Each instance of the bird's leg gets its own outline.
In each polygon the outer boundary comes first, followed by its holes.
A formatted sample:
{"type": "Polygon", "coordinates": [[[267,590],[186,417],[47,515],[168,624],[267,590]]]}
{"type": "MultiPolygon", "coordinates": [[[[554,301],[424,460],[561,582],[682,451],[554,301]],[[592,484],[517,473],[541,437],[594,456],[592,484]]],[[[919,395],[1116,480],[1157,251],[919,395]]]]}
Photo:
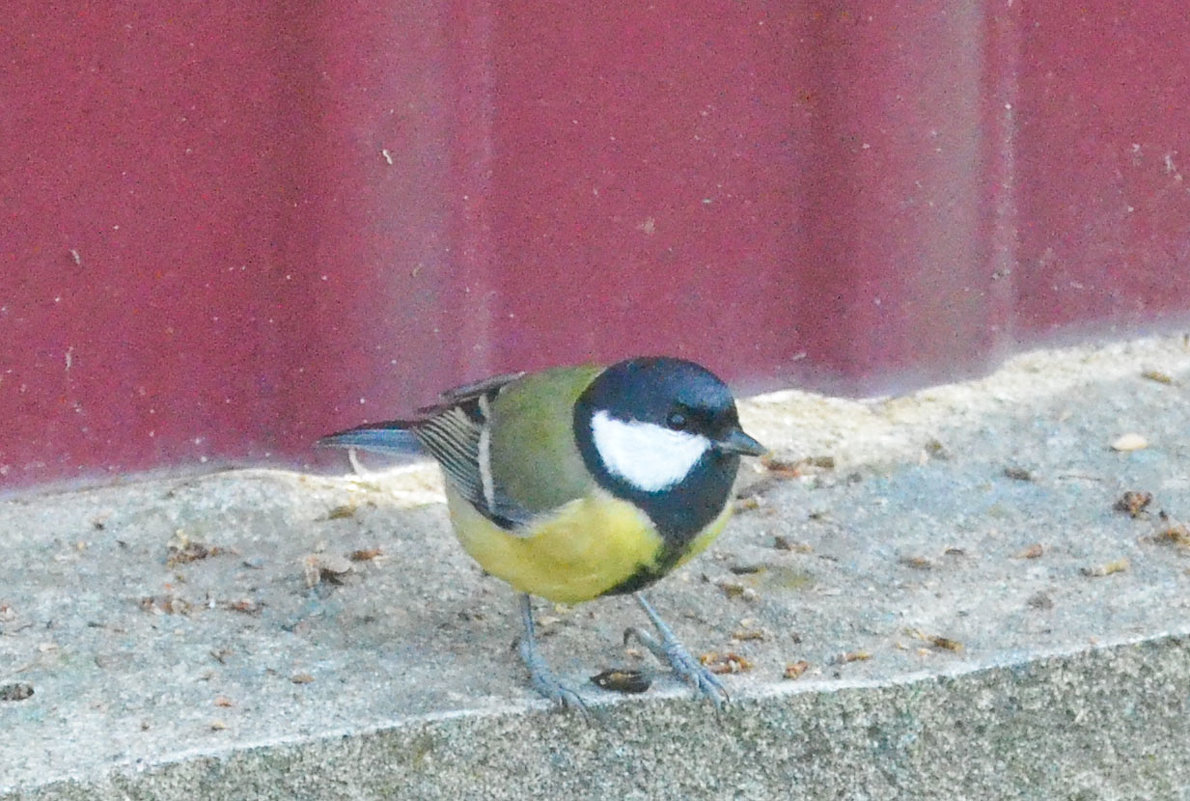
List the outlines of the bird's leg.
{"type": "Polygon", "coordinates": [[[727,693],[718,678],[694,658],[689,653],[641,592],[636,592],[633,596],[649,618],[658,634],[659,638],[637,627],[630,628],[625,631],[625,642],[633,636],[652,652],[657,658],[669,664],[676,674],[719,707],[728,699],[727,693]]]}
{"type": "Polygon", "coordinates": [[[520,594],[519,601],[524,629],[524,634],[519,643],[519,653],[530,674],[530,683],[537,692],[562,708],[585,710],[585,705],[578,693],[560,682],[556,677],[538,650],[534,632],[531,599],[528,594],[520,594]]]}

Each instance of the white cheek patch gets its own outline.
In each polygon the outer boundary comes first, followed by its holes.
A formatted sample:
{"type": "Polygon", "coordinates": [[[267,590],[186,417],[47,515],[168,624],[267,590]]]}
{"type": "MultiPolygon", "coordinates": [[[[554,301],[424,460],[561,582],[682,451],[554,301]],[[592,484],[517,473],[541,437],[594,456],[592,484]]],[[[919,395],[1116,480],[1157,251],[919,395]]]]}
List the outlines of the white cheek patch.
{"type": "Polygon", "coordinates": [[[682,431],[676,431],[650,423],[620,420],[600,410],[592,418],[593,441],[603,463],[609,472],[642,491],[655,492],[671,487],[681,482],[712,445],[708,438],[682,431]]]}

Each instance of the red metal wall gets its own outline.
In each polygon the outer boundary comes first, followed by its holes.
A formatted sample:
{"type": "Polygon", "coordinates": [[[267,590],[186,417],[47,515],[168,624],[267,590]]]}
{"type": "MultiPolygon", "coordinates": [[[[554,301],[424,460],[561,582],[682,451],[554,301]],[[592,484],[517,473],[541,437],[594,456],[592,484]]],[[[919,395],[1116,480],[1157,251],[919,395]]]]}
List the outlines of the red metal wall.
{"type": "Polygon", "coordinates": [[[1190,21],[1180,0],[1062,4],[999,2],[716,3],[670,0],[649,4],[430,2],[303,4],[200,1],[49,4],[10,0],[0,31],[0,488],[114,475],[161,466],[310,462],[309,442],[329,429],[409,410],[442,386],[492,371],[661,351],[693,356],[749,388],[793,383],[845,392],[901,387],[980,371],[1018,345],[1081,333],[1168,324],[1190,310],[1190,194],[1181,169],[1190,165],[1190,21]]]}

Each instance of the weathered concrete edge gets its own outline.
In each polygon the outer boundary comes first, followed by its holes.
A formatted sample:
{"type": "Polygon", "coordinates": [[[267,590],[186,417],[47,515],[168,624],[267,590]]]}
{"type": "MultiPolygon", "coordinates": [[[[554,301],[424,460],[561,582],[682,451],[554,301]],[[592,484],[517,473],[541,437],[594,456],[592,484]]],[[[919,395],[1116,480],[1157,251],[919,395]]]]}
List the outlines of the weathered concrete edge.
{"type": "Polygon", "coordinates": [[[1190,625],[1186,630],[1010,663],[904,676],[885,682],[828,681],[774,685],[751,697],[739,698],[720,716],[679,694],[611,702],[599,708],[595,722],[538,708],[414,717],[377,729],[327,733],[316,737],[268,742],[218,753],[195,753],[155,765],[127,765],[102,777],[61,779],[39,786],[0,792],[0,801],[74,801],[78,799],[290,799],[520,797],[597,798],[784,797],[794,788],[800,798],[1170,798],[1190,790],[1190,625]]]}

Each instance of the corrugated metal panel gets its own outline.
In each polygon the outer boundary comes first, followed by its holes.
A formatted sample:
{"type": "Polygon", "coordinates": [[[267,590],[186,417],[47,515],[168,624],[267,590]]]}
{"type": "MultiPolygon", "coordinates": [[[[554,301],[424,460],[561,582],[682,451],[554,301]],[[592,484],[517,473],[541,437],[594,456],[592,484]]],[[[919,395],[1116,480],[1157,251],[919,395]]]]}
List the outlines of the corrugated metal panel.
{"type": "Polygon", "coordinates": [[[532,2],[340,3],[327,7],[196,2],[58,6],[15,0],[0,31],[0,98],[0,209],[5,225],[0,310],[0,487],[201,462],[305,462],[319,432],[428,401],[437,387],[492,371],[661,350],[691,356],[752,387],[791,382],[843,391],[913,384],[980,370],[1016,343],[1079,328],[1143,324],[1190,309],[1190,202],[1180,169],[1190,151],[1188,19],[1177,0],[1136,5],[1103,0],[1070,8],[1015,3],[869,2],[854,5],[662,2],[641,6],[532,2]]]}
{"type": "Polygon", "coordinates": [[[1031,9],[1023,25],[1017,167],[1020,234],[1018,326],[1032,336],[1062,329],[1088,330],[1149,325],[1159,316],[1182,315],[1190,308],[1190,180],[1190,69],[1190,15],[1184,5],[1174,2],[1135,4],[1099,0],[1080,4],[1046,4],[1045,10],[1031,9]]]}

